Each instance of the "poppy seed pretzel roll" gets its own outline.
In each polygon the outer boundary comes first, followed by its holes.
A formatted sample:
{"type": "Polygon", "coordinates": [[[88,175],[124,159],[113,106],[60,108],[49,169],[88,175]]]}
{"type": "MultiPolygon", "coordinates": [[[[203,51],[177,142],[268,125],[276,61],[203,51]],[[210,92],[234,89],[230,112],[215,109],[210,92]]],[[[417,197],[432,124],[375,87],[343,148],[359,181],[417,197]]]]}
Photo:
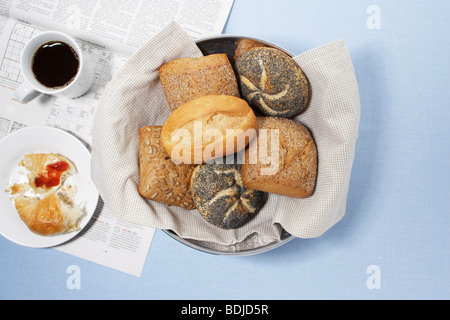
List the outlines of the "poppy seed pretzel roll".
{"type": "Polygon", "coordinates": [[[311,94],[309,81],[298,64],[291,57],[277,49],[273,48],[262,47],[249,50],[240,55],[236,62],[236,65],[242,97],[257,111],[266,116],[274,116],[278,117],[291,118],[305,111],[310,101],[311,94]]]}
{"type": "Polygon", "coordinates": [[[248,188],[243,185],[241,175],[241,165],[237,164],[204,164],[196,167],[192,175],[191,182],[191,189],[193,198],[199,212],[207,221],[214,225],[223,229],[235,229],[241,227],[251,219],[262,205],[264,193],[259,191],[248,188]]]}
{"type": "Polygon", "coordinates": [[[139,193],[144,197],[158,202],[181,207],[185,209],[190,210],[195,208],[190,191],[190,179],[194,166],[190,165],[182,164],[177,165],[173,163],[161,144],[161,126],[148,126],[139,129],[139,193]]]}
{"type": "Polygon", "coordinates": [[[195,58],[182,58],[173,60],[166,63],[159,68],[159,73],[161,84],[171,111],[173,111],[188,102],[196,98],[208,95],[230,95],[240,97],[239,89],[235,73],[226,54],[214,54],[195,58]]]}

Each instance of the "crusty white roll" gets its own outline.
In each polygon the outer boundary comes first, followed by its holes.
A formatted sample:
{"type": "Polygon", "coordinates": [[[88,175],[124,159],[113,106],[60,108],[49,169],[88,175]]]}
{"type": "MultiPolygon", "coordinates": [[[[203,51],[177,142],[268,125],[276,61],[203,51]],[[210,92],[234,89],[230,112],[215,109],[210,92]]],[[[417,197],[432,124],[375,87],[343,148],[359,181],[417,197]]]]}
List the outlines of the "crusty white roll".
{"type": "Polygon", "coordinates": [[[238,152],[245,148],[256,134],[256,116],[246,101],[237,97],[225,95],[210,95],[192,100],[174,111],[163,124],[161,132],[161,139],[164,148],[174,163],[197,164],[208,162],[214,159],[238,152]]]}

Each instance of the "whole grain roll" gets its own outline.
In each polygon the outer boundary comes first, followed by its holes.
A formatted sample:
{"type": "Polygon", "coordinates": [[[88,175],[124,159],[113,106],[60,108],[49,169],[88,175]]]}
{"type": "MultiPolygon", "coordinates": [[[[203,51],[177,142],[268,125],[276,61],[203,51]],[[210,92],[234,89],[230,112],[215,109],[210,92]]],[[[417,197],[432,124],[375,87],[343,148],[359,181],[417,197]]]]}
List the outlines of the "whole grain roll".
{"type": "Polygon", "coordinates": [[[298,64],[290,57],[278,49],[266,47],[262,47],[252,49],[241,54],[236,61],[236,66],[242,97],[256,110],[265,116],[272,116],[288,118],[294,117],[306,110],[310,101],[311,92],[309,81],[298,64]]]}
{"type": "Polygon", "coordinates": [[[161,126],[147,126],[140,128],[139,133],[139,193],[144,197],[158,202],[181,207],[188,210],[194,209],[195,205],[192,198],[190,190],[190,179],[195,166],[186,164],[174,164],[164,149],[161,142],[161,126]]]}
{"type": "Polygon", "coordinates": [[[246,151],[245,156],[245,161],[242,167],[242,174],[243,184],[247,187],[271,193],[299,198],[304,198],[312,195],[314,191],[316,183],[318,166],[318,154],[316,145],[310,131],[304,126],[295,120],[275,117],[257,117],[257,138],[246,151]],[[267,156],[261,158],[261,153],[267,156]],[[262,150],[265,146],[268,150],[262,150]],[[261,144],[260,140],[266,142],[261,144]]]}
{"type": "Polygon", "coordinates": [[[239,88],[235,74],[231,64],[226,54],[214,54],[195,58],[182,58],[173,60],[166,63],[159,68],[159,74],[161,83],[168,103],[172,112],[184,104],[196,98],[209,95],[228,95],[240,97],[239,88]]]}
{"type": "Polygon", "coordinates": [[[264,193],[259,191],[248,188],[243,185],[241,175],[241,165],[237,164],[206,164],[197,166],[192,175],[191,182],[191,186],[192,196],[199,212],[207,221],[216,226],[225,229],[235,229],[241,227],[251,219],[262,205],[264,193]]]}

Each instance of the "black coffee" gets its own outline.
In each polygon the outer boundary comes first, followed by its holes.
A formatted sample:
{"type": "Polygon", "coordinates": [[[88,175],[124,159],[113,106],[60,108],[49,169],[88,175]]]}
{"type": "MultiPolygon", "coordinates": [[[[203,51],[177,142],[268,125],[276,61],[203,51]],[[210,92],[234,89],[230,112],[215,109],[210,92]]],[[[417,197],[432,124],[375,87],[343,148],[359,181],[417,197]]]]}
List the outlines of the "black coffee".
{"type": "Polygon", "coordinates": [[[75,77],[79,68],[79,60],[78,55],[72,47],[64,42],[56,41],[50,41],[40,46],[35,53],[32,60],[32,70],[36,79],[43,85],[53,89],[57,89],[68,85],[75,77]]]}

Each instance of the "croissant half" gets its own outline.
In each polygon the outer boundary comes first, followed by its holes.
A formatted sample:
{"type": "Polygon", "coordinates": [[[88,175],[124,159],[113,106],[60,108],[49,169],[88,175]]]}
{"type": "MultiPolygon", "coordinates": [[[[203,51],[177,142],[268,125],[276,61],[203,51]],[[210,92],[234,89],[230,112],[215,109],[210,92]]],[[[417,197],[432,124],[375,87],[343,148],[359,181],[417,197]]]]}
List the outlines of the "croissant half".
{"type": "Polygon", "coordinates": [[[28,178],[30,186],[38,193],[52,192],[60,188],[68,177],[76,173],[75,165],[70,160],[63,156],[51,153],[46,154],[26,154],[23,159],[23,166],[30,171],[28,178]]]}
{"type": "Polygon", "coordinates": [[[55,235],[79,230],[79,223],[83,215],[83,211],[79,207],[71,205],[63,201],[63,197],[56,193],[52,193],[41,200],[37,198],[17,197],[14,202],[20,217],[30,230],[40,235],[55,235]]]}

